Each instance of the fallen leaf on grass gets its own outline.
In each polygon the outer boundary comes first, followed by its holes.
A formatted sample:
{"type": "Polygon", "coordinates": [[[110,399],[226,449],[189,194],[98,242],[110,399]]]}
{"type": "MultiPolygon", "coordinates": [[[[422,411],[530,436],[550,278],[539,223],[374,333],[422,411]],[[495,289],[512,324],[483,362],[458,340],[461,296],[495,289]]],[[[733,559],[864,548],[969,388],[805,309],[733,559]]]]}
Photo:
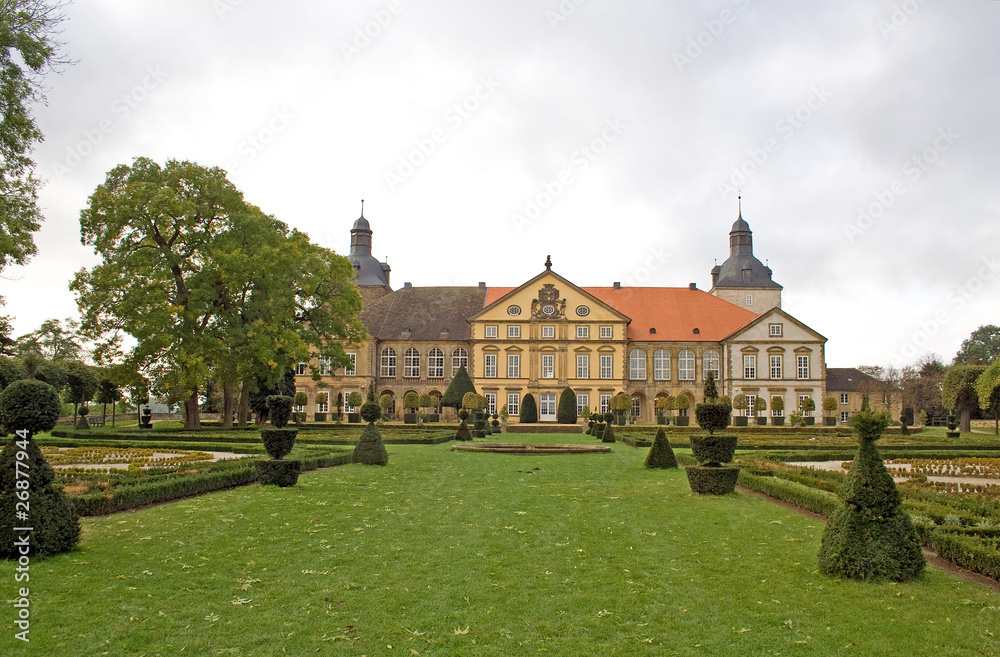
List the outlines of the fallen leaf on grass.
{"type": "Polygon", "coordinates": [[[469,633],[470,626],[468,626],[463,630],[458,627],[455,628],[453,632],[454,635],[465,635],[469,633]]]}

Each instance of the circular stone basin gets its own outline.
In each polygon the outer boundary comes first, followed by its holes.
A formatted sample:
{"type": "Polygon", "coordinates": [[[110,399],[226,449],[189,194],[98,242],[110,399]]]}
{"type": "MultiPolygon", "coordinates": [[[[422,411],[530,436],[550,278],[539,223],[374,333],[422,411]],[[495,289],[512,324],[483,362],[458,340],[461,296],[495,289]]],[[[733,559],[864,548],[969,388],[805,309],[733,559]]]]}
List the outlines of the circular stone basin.
{"type": "Polygon", "coordinates": [[[489,444],[478,443],[474,444],[457,444],[452,446],[452,451],[492,452],[492,453],[540,455],[545,454],[574,454],[605,453],[610,451],[610,446],[604,445],[545,444],[501,443],[489,444]]]}

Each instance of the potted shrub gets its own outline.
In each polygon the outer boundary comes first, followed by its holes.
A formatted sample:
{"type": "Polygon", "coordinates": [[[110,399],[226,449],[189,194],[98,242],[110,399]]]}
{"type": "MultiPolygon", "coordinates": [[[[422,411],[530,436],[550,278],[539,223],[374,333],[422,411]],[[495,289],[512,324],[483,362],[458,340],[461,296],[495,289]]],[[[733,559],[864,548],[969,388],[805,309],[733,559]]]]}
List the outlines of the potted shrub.
{"type": "MultiPolygon", "coordinates": [[[[427,408],[431,410],[438,408],[441,403],[440,397],[433,395],[429,395],[428,399],[429,403],[427,408]]],[[[430,422],[438,422],[440,418],[440,414],[430,412],[424,416],[425,421],[430,422]]]]}
{"type": "Polygon", "coordinates": [[[783,426],[785,419],[783,415],[784,407],[784,401],[782,396],[773,396],[771,400],[771,407],[773,412],[778,413],[773,415],[772,421],[775,426],[783,426]]]}
{"type": "Polygon", "coordinates": [[[816,408],[816,403],[811,397],[807,397],[802,400],[802,410],[805,417],[805,424],[808,426],[814,425],[816,419],[812,415],[816,408]]]}
{"type": "Polygon", "coordinates": [[[394,404],[394,397],[389,394],[384,394],[379,397],[378,401],[382,415],[382,420],[388,420],[390,419],[388,411],[394,404]]]}
{"type": "Polygon", "coordinates": [[[632,401],[630,396],[624,392],[620,392],[611,399],[610,405],[615,417],[615,421],[618,426],[624,426],[626,422],[626,414],[632,409],[632,401]]]}
{"type": "MultiPolygon", "coordinates": [[[[307,393],[300,391],[294,395],[294,406],[304,409],[308,403],[307,393]]],[[[302,422],[306,420],[306,415],[304,411],[296,411],[294,414],[294,420],[297,426],[301,426],[302,422]]]]}
{"type": "Polygon", "coordinates": [[[838,404],[837,399],[833,396],[829,396],[823,399],[822,407],[825,414],[824,417],[824,426],[836,426],[836,418],[831,414],[836,411],[838,404]]]}
{"type": "Polygon", "coordinates": [[[359,423],[361,420],[359,408],[364,402],[364,400],[359,392],[353,391],[348,394],[347,402],[349,406],[356,410],[348,413],[348,423],[359,423]]]}
{"type": "Polygon", "coordinates": [[[416,424],[417,418],[416,411],[420,405],[419,396],[416,392],[410,391],[404,394],[403,402],[404,410],[404,423],[409,424],[416,424]]]}
{"type": "Polygon", "coordinates": [[[337,400],[335,410],[333,413],[333,419],[338,422],[343,420],[344,399],[342,393],[338,392],[337,396],[337,400]]]}
{"type": "Polygon", "coordinates": [[[676,426],[689,426],[690,418],[685,412],[690,408],[690,400],[686,394],[681,394],[676,396],[675,407],[679,412],[679,414],[676,419],[676,426]]]}
{"type": "Polygon", "coordinates": [[[748,423],[747,412],[749,404],[749,399],[746,395],[739,393],[734,396],[732,402],[732,407],[735,409],[740,411],[740,415],[733,418],[733,426],[747,426],[748,423]]]}
{"type": "Polygon", "coordinates": [[[361,418],[367,423],[355,448],[353,455],[353,462],[368,465],[376,465],[385,466],[388,462],[388,454],[378,428],[374,423],[382,417],[382,410],[375,397],[374,384],[368,388],[367,399],[360,409],[361,418]]]}
{"type": "Polygon", "coordinates": [[[501,432],[506,432],[507,428],[507,422],[509,418],[509,412],[507,404],[503,404],[499,412],[500,424],[501,428],[501,432]]]}
{"type": "Polygon", "coordinates": [[[686,471],[691,489],[694,493],[718,495],[734,492],[739,472],[739,467],[724,465],[732,461],[737,443],[737,435],[716,435],[715,431],[721,431],[729,426],[732,408],[728,403],[719,400],[713,374],[710,372],[705,384],[704,391],[706,401],[696,405],[696,419],[701,428],[708,431],[708,435],[691,435],[690,440],[693,454],[700,464],[686,467],[686,471]]]}
{"type": "Polygon", "coordinates": [[[473,419],[473,426],[472,437],[481,438],[486,435],[485,422],[482,411],[485,407],[485,397],[474,392],[468,392],[463,396],[462,403],[462,408],[467,411],[473,419]]]}
{"type": "Polygon", "coordinates": [[[281,487],[293,486],[297,481],[301,466],[301,462],[297,460],[288,460],[284,458],[292,450],[297,434],[297,429],[285,428],[292,411],[293,397],[284,395],[271,395],[266,398],[269,420],[273,428],[265,428],[261,430],[261,437],[267,453],[271,456],[271,460],[257,460],[255,464],[258,474],[258,481],[263,485],[277,485],[281,487]]]}
{"type": "Polygon", "coordinates": [[[666,395],[657,399],[657,408],[662,410],[664,417],[664,422],[661,424],[668,425],[672,422],[671,421],[672,412],[675,407],[675,397],[668,395],[666,395]]]}
{"type": "Polygon", "coordinates": [[[767,409],[767,401],[762,397],[759,396],[755,398],[754,403],[755,420],[757,425],[764,426],[767,424],[767,417],[766,413],[767,409]],[[765,413],[762,415],[759,413],[765,413]]]}

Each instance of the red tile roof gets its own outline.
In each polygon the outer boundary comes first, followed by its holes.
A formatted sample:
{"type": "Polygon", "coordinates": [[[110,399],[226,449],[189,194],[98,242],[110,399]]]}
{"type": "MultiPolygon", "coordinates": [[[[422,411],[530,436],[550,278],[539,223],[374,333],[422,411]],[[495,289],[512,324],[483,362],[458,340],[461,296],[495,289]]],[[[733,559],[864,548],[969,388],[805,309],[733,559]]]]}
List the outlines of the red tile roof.
{"type": "MultiPolygon", "coordinates": [[[[755,313],[713,296],[704,291],[685,288],[639,287],[625,287],[616,290],[612,287],[586,287],[581,289],[623,314],[631,318],[628,334],[629,341],[719,341],[759,317],[755,313]],[[656,329],[656,334],[650,334],[651,327],[656,329]],[[699,329],[699,334],[694,333],[695,328],[699,329]]],[[[484,308],[517,288],[510,287],[496,288],[491,286],[487,292],[484,308]]]]}

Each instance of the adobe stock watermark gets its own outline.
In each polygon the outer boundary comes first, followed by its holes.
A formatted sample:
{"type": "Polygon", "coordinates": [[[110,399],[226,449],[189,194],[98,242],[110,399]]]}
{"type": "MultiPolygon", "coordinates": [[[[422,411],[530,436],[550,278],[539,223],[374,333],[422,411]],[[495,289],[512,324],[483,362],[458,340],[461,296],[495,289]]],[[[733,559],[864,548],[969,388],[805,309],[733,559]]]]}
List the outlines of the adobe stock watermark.
{"type": "Polygon", "coordinates": [[[560,0],[557,6],[553,9],[546,10],[544,15],[551,29],[555,31],[560,24],[564,23],[575,14],[578,8],[587,2],[587,0],[560,0]]]}
{"type": "Polygon", "coordinates": [[[371,18],[361,25],[355,28],[353,38],[349,41],[341,41],[340,46],[340,51],[349,65],[387,29],[394,19],[403,9],[403,4],[401,0],[389,0],[385,7],[371,12],[371,18]]]}
{"type": "Polygon", "coordinates": [[[575,184],[578,175],[583,173],[623,135],[627,126],[622,119],[616,117],[607,119],[599,135],[576,148],[569,157],[569,166],[563,169],[552,179],[542,184],[541,189],[524,199],[523,210],[512,213],[510,217],[515,229],[519,234],[542,216],[543,212],[547,209],[569,188],[575,184]]]}
{"type": "Polygon", "coordinates": [[[940,161],[941,157],[952,148],[961,136],[950,127],[940,128],[931,144],[926,148],[909,158],[904,164],[901,170],[903,179],[895,179],[885,188],[873,193],[874,200],[858,210],[855,221],[844,224],[844,233],[849,242],[853,243],[856,238],[865,232],[893,206],[897,199],[901,196],[929,170],[940,161]]]}
{"type": "Polygon", "coordinates": [[[113,133],[118,125],[129,117],[169,76],[158,65],[145,68],[145,74],[137,84],[114,99],[109,106],[110,115],[100,120],[97,125],[81,132],[81,139],[74,144],[67,146],[64,157],[51,165],[51,176],[60,179],[77,168],[104,143],[108,136],[113,133]]]}
{"type": "Polygon", "coordinates": [[[931,339],[953,320],[953,312],[965,306],[968,302],[981,293],[987,283],[995,279],[1000,272],[1000,258],[996,255],[982,257],[976,273],[957,285],[945,295],[946,307],[937,310],[931,318],[920,322],[917,330],[907,337],[899,351],[889,354],[889,362],[896,364],[902,364],[911,362],[925,351],[931,339]]]}
{"type": "Polygon", "coordinates": [[[881,19],[876,22],[877,27],[883,38],[887,40],[895,33],[903,27],[926,5],[929,0],[904,0],[902,3],[893,5],[891,13],[887,19],[881,19]]]}
{"type": "MultiPolygon", "coordinates": [[[[30,456],[28,452],[30,434],[28,430],[22,429],[16,431],[14,459],[15,502],[14,515],[15,523],[23,526],[13,528],[14,539],[12,551],[18,554],[14,578],[15,582],[23,584],[30,581],[30,547],[32,527],[28,526],[30,515],[30,456]]],[[[29,642],[31,610],[30,587],[22,586],[17,589],[17,597],[13,603],[17,617],[14,623],[21,631],[14,634],[16,639],[29,642]]]]}
{"type": "MultiPolygon", "coordinates": [[[[703,29],[688,38],[685,46],[682,50],[673,52],[672,58],[679,71],[682,72],[704,54],[721,37],[728,27],[736,22],[737,14],[732,10],[727,8],[720,11],[717,17],[703,21],[703,29]]],[[[745,11],[751,5],[751,0],[732,0],[733,4],[741,11],[745,11]]]]}
{"type": "Polygon", "coordinates": [[[243,4],[244,0],[213,0],[213,8],[215,11],[217,16],[220,20],[224,19],[226,15],[234,11],[243,4]]]}
{"type": "Polygon", "coordinates": [[[286,108],[275,108],[272,112],[270,117],[263,126],[240,141],[236,149],[239,157],[229,162],[226,168],[228,174],[239,174],[242,170],[243,165],[253,162],[278,136],[286,130],[296,117],[286,108]]]}
{"type": "Polygon", "coordinates": [[[734,195],[739,194],[739,189],[765,165],[781,148],[783,144],[791,140],[800,129],[813,118],[818,111],[828,102],[833,95],[824,84],[812,87],[805,101],[793,110],[786,113],[775,123],[775,136],[766,138],[760,145],[747,150],[747,157],[738,165],[732,166],[729,178],[720,182],[718,188],[723,199],[728,200],[734,195]]]}
{"type": "Polygon", "coordinates": [[[477,83],[473,91],[444,111],[442,115],[443,125],[433,128],[426,136],[415,139],[411,150],[398,156],[396,166],[384,172],[383,177],[391,193],[408,179],[436,153],[441,145],[447,142],[451,134],[460,129],[481,107],[483,103],[493,96],[500,85],[493,74],[478,77],[477,83]]]}
{"type": "Polygon", "coordinates": [[[646,284],[652,279],[652,274],[658,271],[665,265],[672,254],[659,246],[653,246],[646,253],[644,257],[640,258],[640,262],[632,272],[623,278],[623,282],[626,286],[633,287],[641,286],[646,284]]]}

